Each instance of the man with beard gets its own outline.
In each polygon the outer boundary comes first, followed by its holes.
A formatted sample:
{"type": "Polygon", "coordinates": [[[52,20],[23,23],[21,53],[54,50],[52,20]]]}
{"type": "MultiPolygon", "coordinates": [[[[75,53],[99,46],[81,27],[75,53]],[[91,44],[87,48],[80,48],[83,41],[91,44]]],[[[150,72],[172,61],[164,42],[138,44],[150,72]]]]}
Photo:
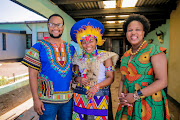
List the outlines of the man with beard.
{"type": "Polygon", "coordinates": [[[26,54],[22,61],[23,64],[29,67],[29,80],[32,94],[34,103],[34,109],[38,114],[40,118],[38,119],[43,120],[55,120],[57,114],[57,119],[60,120],[71,120],[72,118],[72,99],[71,82],[73,73],[72,70],[72,59],[75,52],[75,50],[73,46],[66,42],[61,39],[61,36],[63,32],[64,28],[64,22],[63,18],[59,15],[58,14],[54,14],[49,17],[47,25],[50,36],[51,37],[46,37],[41,41],[38,42],[32,46],[32,47],[26,54]]]}

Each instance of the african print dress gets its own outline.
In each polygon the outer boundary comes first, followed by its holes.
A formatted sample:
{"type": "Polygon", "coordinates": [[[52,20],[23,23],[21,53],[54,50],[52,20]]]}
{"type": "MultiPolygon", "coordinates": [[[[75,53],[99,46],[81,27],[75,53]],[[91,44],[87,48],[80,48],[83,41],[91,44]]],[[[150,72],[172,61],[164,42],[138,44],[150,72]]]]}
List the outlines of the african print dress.
{"type": "MultiPolygon", "coordinates": [[[[151,44],[145,43],[141,49],[135,56],[129,64],[128,61],[130,57],[130,52],[129,50],[124,54],[122,58],[120,70],[121,72],[125,77],[125,79],[123,87],[123,93],[132,93],[136,90],[142,89],[148,86],[154,82],[153,72],[153,68],[151,63],[150,61],[150,57],[159,53],[167,51],[165,50],[167,49],[151,44]]],[[[119,106],[117,111],[115,120],[170,120],[169,114],[168,103],[166,95],[164,91],[165,90],[161,90],[151,96],[145,97],[143,96],[141,99],[137,100],[133,103],[133,107],[128,107],[121,104],[119,106]]]]}
{"type": "MultiPolygon", "coordinates": [[[[86,93],[87,89],[83,86],[81,84],[77,84],[77,85],[74,91],[73,106],[73,120],[107,120],[108,118],[108,113],[109,93],[109,86],[102,88],[99,89],[98,93],[96,93],[93,99],[89,100],[88,99],[86,93]]],[[[98,50],[98,55],[93,54],[95,53],[90,54],[86,54],[84,58],[83,55],[80,55],[73,58],[73,64],[78,65],[80,72],[83,68],[87,69],[87,74],[86,72],[87,78],[87,79],[91,81],[91,83],[90,83],[92,86],[106,79],[105,72],[105,67],[103,64],[103,62],[109,58],[113,58],[112,59],[114,67],[119,56],[116,53],[104,51],[102,50],[98,50]]],[[[81,78],[83,75],[83,73],[81,73],[81,78]]]]}
{"type": "Polygon", "coordinates": [[[75,51],[74,47],[70,44],[66,42],[61,43],[59,49],[55,43],[51,43],[46,40],[42,40],[33,45],[32,47],[26,54],[22,61],[23,64],[34,69],[39,71],[38,80],[38,95],[40,100],[47,103],[65,103],[69,101],[72,97],[71,84],[73,72],[72,71],[72,59],[75,52],[75,51]]]}

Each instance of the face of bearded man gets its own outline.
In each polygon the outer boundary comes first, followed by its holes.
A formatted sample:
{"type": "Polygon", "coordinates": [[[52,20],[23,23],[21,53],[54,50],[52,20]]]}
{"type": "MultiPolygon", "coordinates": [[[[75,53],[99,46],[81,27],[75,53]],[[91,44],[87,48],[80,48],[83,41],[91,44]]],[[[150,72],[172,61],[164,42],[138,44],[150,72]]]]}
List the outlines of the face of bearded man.
{"type": "Polygon", "coordinates": [[[62,35],[64,28],[63,22],[62,18],[61,18],[57,16],[53,16],[49,21],[48,25],[47,25],[50,37],[55,38],[60,38],[62,35]]]}

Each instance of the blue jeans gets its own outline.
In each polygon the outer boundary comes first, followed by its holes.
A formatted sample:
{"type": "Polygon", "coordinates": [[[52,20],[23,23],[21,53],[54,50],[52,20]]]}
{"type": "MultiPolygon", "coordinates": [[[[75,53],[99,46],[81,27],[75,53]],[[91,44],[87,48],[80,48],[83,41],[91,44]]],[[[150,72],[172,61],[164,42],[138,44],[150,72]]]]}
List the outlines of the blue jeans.
{"type": "Polygon", "coordinates": [[[72,120],[72,98],[69,102],[65,103],[44,103],[45,111],[43,111],[43,115],[39,115],[39,120],[55,120],[57,114],[57,120],[72,120]]]}

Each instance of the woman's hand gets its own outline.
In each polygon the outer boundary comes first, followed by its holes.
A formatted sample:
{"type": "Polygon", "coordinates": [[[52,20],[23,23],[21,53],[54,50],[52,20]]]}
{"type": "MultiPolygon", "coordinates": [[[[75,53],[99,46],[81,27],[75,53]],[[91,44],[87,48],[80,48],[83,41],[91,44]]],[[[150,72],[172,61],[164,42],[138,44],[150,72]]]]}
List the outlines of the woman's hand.
{"type": "Polygon", "coordinates": [[[34,109],[36,113],[37,111],[37,114],[42,115],[43,115],[43,111],[45,111],[44,105],[42,101],[39,99],[35,100],[34,101],[34,109]]]}
{"type": "Polygon", "coordinates": [[[137,100],[134,100],[133,93],[127,93],[125,97],[125,99],[126,99],[128,103],[133,103],[137,100]]]}
{"type": "Polygon", "coordinates": [[[89,86],[90,86],[90,80],[89,80],[86,78],[81,77],[81,80],[80,78],[79,83],[83,85],[84,87],[89,86]]]}
{"type": "Polygon", "coordinates": [[[119,98],[120,102],[119,104],[123,104],[125,106],[131,106],[132,108],[132,104],[131,104],[126,100],[127,94],[121,93],[121,95],[119,95],[118,100],[119,98]]]}
{"type": "Polygon", "coordinates": [[[94,96],[98,91],[97,87],[95,86],[92,87],[86,92],[88,99],[94,98],[94,96]]]}

